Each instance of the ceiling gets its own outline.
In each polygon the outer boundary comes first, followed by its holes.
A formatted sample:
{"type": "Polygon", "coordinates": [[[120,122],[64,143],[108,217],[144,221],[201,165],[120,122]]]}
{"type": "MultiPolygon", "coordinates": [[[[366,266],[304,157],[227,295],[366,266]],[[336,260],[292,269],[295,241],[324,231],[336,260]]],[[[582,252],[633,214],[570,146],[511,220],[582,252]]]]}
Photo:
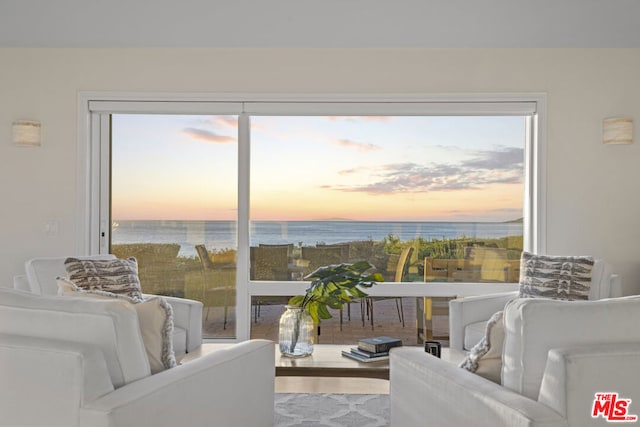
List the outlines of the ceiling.
{"type": "Polygon", "coordinates": [[[0,0],[0,47],[85,47],[278,48],[546,48],[640,47],[640,0],[314,0],[4,0],[0,0]]]}

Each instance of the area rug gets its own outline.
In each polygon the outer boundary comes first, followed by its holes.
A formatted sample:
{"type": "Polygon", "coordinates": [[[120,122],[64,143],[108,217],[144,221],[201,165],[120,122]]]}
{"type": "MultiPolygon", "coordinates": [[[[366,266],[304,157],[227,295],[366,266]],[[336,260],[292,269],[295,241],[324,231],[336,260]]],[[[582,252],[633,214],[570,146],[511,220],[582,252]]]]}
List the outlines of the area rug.
{"type": "Polygon", "coordinates": [[[277,393],[275,397],[275,427],[292,427],[296,426],[315,427],[385,427],[389,426],[390,403],[388,394],[355,394],[277,393]]]}

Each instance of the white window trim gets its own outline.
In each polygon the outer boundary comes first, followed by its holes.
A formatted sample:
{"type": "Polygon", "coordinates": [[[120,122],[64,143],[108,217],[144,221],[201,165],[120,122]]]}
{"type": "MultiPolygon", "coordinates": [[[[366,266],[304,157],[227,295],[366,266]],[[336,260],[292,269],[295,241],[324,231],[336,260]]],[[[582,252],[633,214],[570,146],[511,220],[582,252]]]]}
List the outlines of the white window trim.
{"type": "MultiPolygon", "coordinates": [[[[109,131],[107,121],[96,118],[96,113],[125,113],[238,114],[241,122],[249,120],[248,115],[284,114],[291,115],[320,114],[343,115],[443,115],[491,115],[528,114],[535,112],[527,127],[532,147],[526,150],[527,174],[526,185],[534,186],[524,190],[530,196],[525,201],[525,231],[525,250],[545,254],[546,245],[546,93],[496,94],[306,94],[295,95],[275,94],[201,94],[110,92],[80,92],[78,96],[77,210],[78,214],[77,254],[90,254],[100,252],[108,235],[99,235],[109,229],[108,224],[99,224],[101,203],[99,194],[109,190],[104,188],[108,162],[100,160],[108,157],[107,153],[100,153],[100,136],[109,131]],[[390,114],[385,104],[401,104],[401,109],[396,105],[390,114]]],[[[249,339],[251,316],[251,296],[267,295],[263,282],[248,281],[249,251],[248,213],[249,209],[249,170],[250,150],[248,126],[240,126],[238,154],[238,208],[237,299],[236,340],[249,339]]],[[[368,291],[371,296],[461,296],[508,291],[516,289],[514,284],[441,283],[409,282],[402,285],[381,283],[368,291]]],[[[303,282],[269,283],[268,295],[288,295],[302,293],[307,285],[303,282]]]]}

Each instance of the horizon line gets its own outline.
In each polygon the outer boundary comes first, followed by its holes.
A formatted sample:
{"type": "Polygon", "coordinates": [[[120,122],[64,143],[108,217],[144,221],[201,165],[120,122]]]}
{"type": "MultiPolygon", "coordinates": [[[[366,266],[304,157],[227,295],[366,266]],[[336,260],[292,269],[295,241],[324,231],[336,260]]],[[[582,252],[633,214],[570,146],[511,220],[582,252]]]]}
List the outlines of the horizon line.
{"type": "MultiPolygon", "coordinates": [[[[519,223],[523,222],[523,217],[507,220],[498,220],[494,221],[484,220],[402,220],[364,220],[341,218],[315,219],[296,219],[290,220],[284,219],[280,220],[270,219],[263,219],[249,220],[249,222],[357,222],[396,223],[477,223],[519,223]]],[[[124,221],[131,222],[141,222],[145,221],[149,222],[153,221],[160,222],[238,222],[237,220],[231,219],[113,219],[112,222],[124,221]]]]}

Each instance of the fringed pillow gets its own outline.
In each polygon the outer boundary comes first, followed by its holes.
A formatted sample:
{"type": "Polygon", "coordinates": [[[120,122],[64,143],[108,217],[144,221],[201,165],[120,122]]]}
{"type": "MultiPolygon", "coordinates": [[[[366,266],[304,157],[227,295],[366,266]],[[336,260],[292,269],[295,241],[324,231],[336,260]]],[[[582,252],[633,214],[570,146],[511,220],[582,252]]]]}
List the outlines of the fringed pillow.
{"type": "Polygon", "coordinates": [[[82,290],[71,281],[65,278],[57,278],[58,288],[58,295],[100,298],[114,298],[123,300],[133,304],[138,316],[138,321],[142,338],[146,351],[152,374],[177,366],[172,343],[173,323],[173,312],[171,307],[164,298],[157,296],[152,296],[145,299],[135,299],[126,295],[97,290],[82,290]]]}
{"type": "Polygon", "coordinates": [[[499,311],[492,316],[487,323],[484,337],[472,348],[467,356],[459,366],[499,384],[501,383],[502,354],[504,339],[504,334],[503,311],[499,311]]]}

